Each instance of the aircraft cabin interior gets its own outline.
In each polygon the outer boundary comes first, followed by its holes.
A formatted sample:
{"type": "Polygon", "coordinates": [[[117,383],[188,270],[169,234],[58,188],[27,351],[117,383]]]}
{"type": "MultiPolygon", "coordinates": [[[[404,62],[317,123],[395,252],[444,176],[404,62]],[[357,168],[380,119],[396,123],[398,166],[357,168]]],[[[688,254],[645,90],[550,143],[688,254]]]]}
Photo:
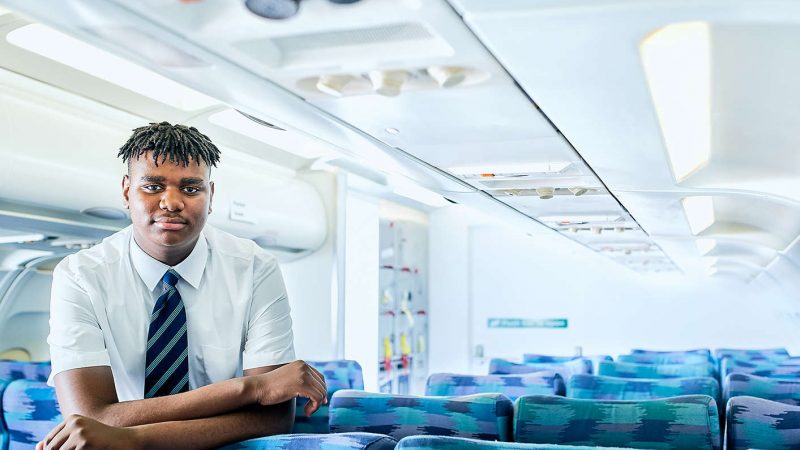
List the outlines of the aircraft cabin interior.
{"type": "MultiPolygon", "coordinates": [[[[34,449],[65,418],[54,389],[49,334],[60,319],[51,314],[53,275],[60,263],[134,227],[123,201],[122,181],[128,167],[116,156],[135,128],[164,121],[196,128],[218,146],[221,161],[209,171],[214,190],[208,225],[254,244],[276,258],[291,310],[294,354],[325,377],[327,403],[308,418],[299,395],[291,433],[227,443],[229,449],[573,449],[586,448],[799,449],[800,445],[800,87],[800,2],[785,0],[0,0],[0,450],[34,449]]],[[[242,349],[218,355],[235,362],[242,349]]]]}

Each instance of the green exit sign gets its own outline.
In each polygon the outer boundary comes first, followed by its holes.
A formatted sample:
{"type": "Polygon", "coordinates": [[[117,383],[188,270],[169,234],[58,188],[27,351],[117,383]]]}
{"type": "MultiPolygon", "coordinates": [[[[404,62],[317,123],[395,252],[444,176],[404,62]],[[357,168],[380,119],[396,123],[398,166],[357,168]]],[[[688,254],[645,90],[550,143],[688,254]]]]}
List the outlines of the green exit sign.
{"type": "Polygon", "coordinates": [[[511,318],[488,318],[488,328],[568,328],[568,319],[564,318],[546,319],[533,319],[511,318]]]}

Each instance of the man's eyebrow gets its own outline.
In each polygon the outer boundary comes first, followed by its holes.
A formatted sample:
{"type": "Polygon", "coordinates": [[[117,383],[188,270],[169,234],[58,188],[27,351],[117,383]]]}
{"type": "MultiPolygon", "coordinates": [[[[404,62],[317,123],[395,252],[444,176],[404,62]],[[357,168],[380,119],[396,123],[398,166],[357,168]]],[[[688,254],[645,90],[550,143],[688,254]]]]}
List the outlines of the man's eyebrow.
{"type": "Polygon", "coordinates": [[[188,178],[182,178],[181,180],[181,184],[202,184],[205,180],[202,178],[190,177],[186,177],[188,178]]]}
{"type": "Polygon", "coordinates": [[[143,176],[139,179],[142,181],[149,182],[161,182],[165,181],[165,177],[161,176],[143,176]]]}

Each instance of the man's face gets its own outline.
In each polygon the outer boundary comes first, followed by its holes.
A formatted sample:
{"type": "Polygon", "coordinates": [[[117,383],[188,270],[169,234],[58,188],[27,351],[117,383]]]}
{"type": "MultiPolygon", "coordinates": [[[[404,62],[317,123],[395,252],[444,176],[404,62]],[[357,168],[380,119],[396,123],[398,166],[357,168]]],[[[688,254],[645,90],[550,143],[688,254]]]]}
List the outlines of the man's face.
{"type": "Polygon", "coordinates": [[[130,161],[128,174],[123,179],[123,194],[126,207],[130,210],[136,241],[143,250],[155,258],[164,261],[165,254],[168,259],[185,251],[184,258],[193,248],[210,212],[214,188],[213,183],[209,179],[209,167],[203,162],[197,163],[193,160],[185,167],[166,160],[156,166],[152,158],[152,152],[147,151],[138,158],[130,161]]]}

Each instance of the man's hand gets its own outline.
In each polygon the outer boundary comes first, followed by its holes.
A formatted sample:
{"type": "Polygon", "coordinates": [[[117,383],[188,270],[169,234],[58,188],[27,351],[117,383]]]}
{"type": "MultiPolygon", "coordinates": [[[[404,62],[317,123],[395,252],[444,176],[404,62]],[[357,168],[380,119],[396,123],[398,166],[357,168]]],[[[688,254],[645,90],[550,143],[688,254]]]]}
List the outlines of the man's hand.
{"type": "Polygon", "coordinates": [[[303,410],[308,417],[318,410],[320,406],[327,403],[327,388],[323,375],[311,366],[302,361],[295,361],[264,374],[250,376],[243,378],[249,383],[256,402],[264,406],[273,405],[287,401],[299,396],[308,398],[309,401],[303,410]]]}
{"type": "Polygon", "coordinates": [[[135,431],[130,428],[121,428],[108,426],[90,418],[78,415],[71,415],[53,429],[45,439],[37,444],[36,450],[112,449],[127,450],[136,450],[140,448],[135,431]]]}

